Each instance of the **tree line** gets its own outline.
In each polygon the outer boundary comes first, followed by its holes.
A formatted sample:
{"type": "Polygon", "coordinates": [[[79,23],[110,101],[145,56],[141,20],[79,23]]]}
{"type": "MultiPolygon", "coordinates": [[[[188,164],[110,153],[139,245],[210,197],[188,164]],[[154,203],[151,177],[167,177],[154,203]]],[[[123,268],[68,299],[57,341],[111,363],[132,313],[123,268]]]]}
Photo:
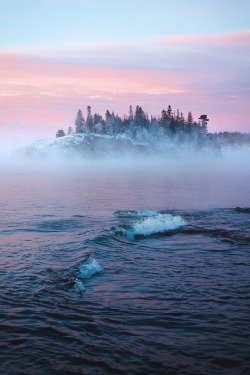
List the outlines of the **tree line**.
{"type": "MultiPolygon", "coordinates": [[[[159,117],[150,116],[143,110],[141,106],[137,105],[134,111],[130,104],[128,114],[121,117],[113,112],[107,110],[104,119],[100,114],[96,113],[92,114],[92,110],[90,106],[87,106],[86,120],[84,117],[82,110],[79,109],[76,116],[74,129],[71,125],[68,129],[67,135],[78,134],[86,134],[91,133],[114,136],[123,133],[135,139],[137,135],[141,132],[154,134],[158,133],[170,137],[177,137],[194,136],[204,140],[207,134],[207,124],[209,120],[205,114],[203,114],[199,117],[198,121],[194,121],[191,111],[188,112],[187,119],[178,108],[175,112],[169,104],[167,109],[163,109],[159,117]]],[[[63,129],[59,129],[56,134],[56,137],[62,137],[66,135],[65,131],[63,129]]]]}

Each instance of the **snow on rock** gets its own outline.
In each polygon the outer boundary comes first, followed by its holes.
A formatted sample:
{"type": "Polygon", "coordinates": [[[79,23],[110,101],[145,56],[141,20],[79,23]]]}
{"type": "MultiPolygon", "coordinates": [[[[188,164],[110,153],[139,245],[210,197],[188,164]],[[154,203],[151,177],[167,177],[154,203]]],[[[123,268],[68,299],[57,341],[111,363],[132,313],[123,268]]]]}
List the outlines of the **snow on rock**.
{"type": "Polygon", "coordinates": [[[202,154],[212,153],[217,155],[218,151],[214,147],[210,147],[209,144],[203,144],[198,147],[196,142],[179,142],[167,137],[158,137],[154,134],[145,131],[137,134],[134,138],[125,133],[113,135],[108,135],[92,133],[76,134],[69,135],[53,139],[41,140],[36,141],[30,145],[15,151],[14,156],[34,159],[55,158],[71,158],[75,156],[83,158],[91,158],[116,157],[130,156],[130,157],[150,155],[159,156],[177,157],[182,156],[188,157],[188,155],[193,156],[194,152],[202,154]]]}
{"type": "Polygon", "coordinates": [[[128,153],[139,152],[145,153],[147,151],[147,147],[133,141],[127,137],[122,135],[114,136],[94,134],[77,134],[73,135],[69,135],[53,139],[41,140],[36,141],[32,144],[20,149],[15,152],[15,155],[26,157],[38,158],[45,157],[57,157],[75,155],[84,157],[96,155],[97,156],[105,156],[114,153],[120,155],[128,153]]]}

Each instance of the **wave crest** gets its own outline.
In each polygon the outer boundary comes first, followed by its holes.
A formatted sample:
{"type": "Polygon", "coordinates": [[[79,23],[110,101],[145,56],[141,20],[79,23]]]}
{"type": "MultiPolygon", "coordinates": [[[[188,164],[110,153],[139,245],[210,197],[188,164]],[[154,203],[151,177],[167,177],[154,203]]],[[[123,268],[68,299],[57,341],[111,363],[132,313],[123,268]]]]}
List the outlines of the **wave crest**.
{"type": "Polygon", "coordinates": [[[155,234],[164,233],[175,230],[185,225],[186,221],[180,216],[174,216],[170,214],[157,214],[156,216],[148,217],[132,224],[129,228],[117,228],[117,232],[125,235],[127,238],[132,240],[139,237],[146,237],[155,234]]]}
{"type": "Polygon", "coordinates": [[[90,257],[84,262],[84,263],[79,266],[79,271],[78,276],[79,278],[84,279],[89,278],[95,274],[100,272],[104,269],[102,267],[94,258],[90,257]]]}

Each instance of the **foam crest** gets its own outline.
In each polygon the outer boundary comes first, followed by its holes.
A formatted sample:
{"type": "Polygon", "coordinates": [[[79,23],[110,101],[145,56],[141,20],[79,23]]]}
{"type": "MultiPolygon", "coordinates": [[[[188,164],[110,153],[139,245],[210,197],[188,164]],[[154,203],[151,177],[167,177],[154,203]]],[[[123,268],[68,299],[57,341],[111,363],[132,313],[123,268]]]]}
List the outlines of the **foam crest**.
{"type": "Polygon", "coordinates": [[[79,270],[78,277],[84,279],[89,278],[95,274],[102,271],[103,269],[101,266],[94,258],[90,257],[84,262],[84,263],[79,266],[79,270]]]}
{"type": "Polygon", "coordinates": [[[149,210],[133,210],[127,211],[119,210],[115,212],[114,211],[114,215],[120,217],[150,217],[158,215],[158,213],[157,211],[149,210]]]}
{"type": "Polygon", "coordinates": [[[160,233],[164,233],[170,231],[175,230],[185,225],[186,221],[180,216],[174,216],[170,214],[159,214],[153,217],[148,217],[131,225],[130,229],[125,229],[125,234],[129,239],[133,239],[141,236],[146,237],[155,234],[160,233]]]}

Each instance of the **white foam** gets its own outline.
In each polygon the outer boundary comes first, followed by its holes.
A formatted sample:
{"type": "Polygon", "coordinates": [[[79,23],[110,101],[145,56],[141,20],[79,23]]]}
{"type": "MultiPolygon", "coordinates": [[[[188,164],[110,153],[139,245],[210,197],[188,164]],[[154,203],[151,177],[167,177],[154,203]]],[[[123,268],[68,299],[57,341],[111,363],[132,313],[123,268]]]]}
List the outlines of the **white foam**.
{"type": "Polygon", "coordinates": [[[170,214],[157,214],[157,216],[149,217],[146,218],[133,224],[132,224],[131,228],[125,231],[126,236],[130,239],[134,239],[137,236],[149,236],[153,234],[162,233],[174,230],[179,228],[185,225],[186,221],[180,216],[174,216],[170,214]]]}
{"type": "Polygon", "coordinates": [[[82,278],[84,279],[89,278],[95,274],[102,271],[103,269],[101,266],[94,258],[90,257],[84,263],[79,266],[79,270],[78,277],[82,278]]]}

